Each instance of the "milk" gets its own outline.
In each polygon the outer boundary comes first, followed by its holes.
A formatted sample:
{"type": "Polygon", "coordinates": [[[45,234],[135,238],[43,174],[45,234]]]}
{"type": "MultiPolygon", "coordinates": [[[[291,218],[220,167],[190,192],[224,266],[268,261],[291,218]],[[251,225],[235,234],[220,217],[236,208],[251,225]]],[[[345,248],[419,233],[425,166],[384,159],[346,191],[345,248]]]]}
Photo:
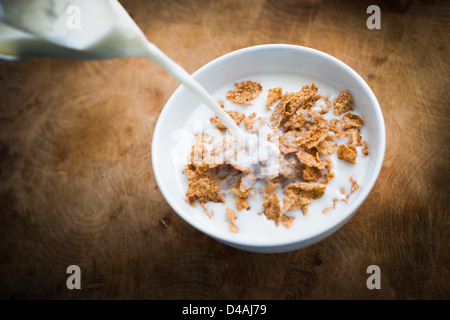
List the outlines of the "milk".
{"type": "Polygon", "coordinates": [[[0,55],[11,58],[40,56],[49,57],[59,57],[75,59],[105,59],[142,56],[156,63],[177,79],[181,83],[194,92],[221,120],[243,142],[243,133],[204,88],[183,69],[148,40],[118,1],[112,0],[60,0],[56,1],[46,0],[2,0],[0,9],[0,17],[3,23],[0,22],[0,55]],[[77,14],[79,19],[77,26],[73,24],[77,14]]]}
{"type": "MultiPolygon", "coordinates": [[[[263,210],[262,204],[264,199],[258,190],[264,186],[265,180],[258,181],[253,187],[256,198],[249,196],[250,210],[237,211],[235,204],[236,195],[228,190],[235,180],[218,180],[226,204],[209,202],[205,204],[208,212],[214,211],[213,217],[208,217],[201,207],[197,202],[198,209],[194,214],[194,219],[205,225],[216,234],[232,234],[228,227],[228,218],[226,214],[226,208],[231,208],[236,213],[237,219],[235,224],[240,230],[232,236],[239,241],[252,241],[256,239],[264,239],[264,235],[268,236],[267,242],[269,243],[273,240],[288,240],[302,234],[306,237],[324,226],[341,217],[351,202],[357,195],[360,189],[356,190],[349,198],[347,204],[343,201],[338,201],[335,208],[326,213],[321,213],[326,209],[333,207],[333,199],[345,199],[350,190],[351,184],[349,180],[350,176],[364,188],[362,182],[366,180],[366,176],[369,169],[369,158],[362,155],[361,151],[362,147],[357,147],[358,155],[355,165],[339,159],[335,153],[329,158],[332,160],[334,177],[328,185],[323,196],[310,204],[308,212],[305,216],[299,209],[284,213],[295,218],[292,226],[288,229],[281,225],[276,226],[273,221],[266,219],[265,214],[260,214],[263,210]],[[340,192],[341,188],[345,189],[345,195],[340,192]]],[[[321,95],[327,96],[331,102],[338,96],[339,92],[328,84],[296,74],[276,73],[268,74],[255,74],[242,79],[236,79],[236,82],[250,80],[261,83],[263,90],[257,98],[251,101],[253,105],[247,106],[231,103],[225,99],[227,91],[234,89],[234,82],[221,88],[212,94],[214,99],[224,101],[226,110],[233,110],[245,113],[247,117],[254,112],[259,116],[270,117],[272,111],[265,108],[268,89],[281,86],[284,92],[293,92],[298,91],[305,85],[315,81],[321,95]]],[[[174,169],[177,174],[177,183],[182,194],[186,193],[189,183],[187,176],[183,172],[187,157],[191,149],[194,134],[202,132],[214,132],[215,125],[211,124],[209,120],[214,115],[204,104],[200,104],[186,121],[183,131],[191,133],[191,140],[184,143],[187,147],[184,156],[173,160],[174,169]]],[[[276,192],[282,207],[283,203],[283,195],[280,187],[276,192]]],[[[363,125],[361,132],[363,140],[367,140],[367,131],[363,125]]],[[[324,117],[328,119],[335,118],[331,109],[324,117]]],[[[346,143],[348,138],[335,139],[339,144],[346,143]]],[[[356,104],[352,113],[358,114],[358,108],[356,104]]],[[[272,107],[274,109],[276,102],[272,107]]]]}

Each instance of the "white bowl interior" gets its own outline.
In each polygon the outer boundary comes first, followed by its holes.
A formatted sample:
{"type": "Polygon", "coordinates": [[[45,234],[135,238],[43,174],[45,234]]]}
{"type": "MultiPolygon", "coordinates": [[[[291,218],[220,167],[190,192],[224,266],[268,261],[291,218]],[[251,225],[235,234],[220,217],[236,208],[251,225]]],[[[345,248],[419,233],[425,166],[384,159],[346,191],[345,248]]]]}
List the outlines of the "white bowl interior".
{"type": "Polygon", "coordinates": [[[152,145],[152,159],[155,176],[161,191],[170,205],[181,217],[197,229],[222,242],[240,249],[259,252],[281,252],[295,250],[312,244],[323,239],[341,227],[354,213],[367,196],[374,184],[381,168],[385,147],[385,129],[380,107],[373,93],[361,77],[349,67],[335,58],[314,49],[290,45],[261,45],[232,52],[209,63],[193,74],[194,78],[210,92],[214,92],[224,86],[255,74],[276,73],[284,72],[298,74],[326,83],[340,91],[348,89],[351,93],[359,113],[364,118],[370,147],[369,162],[370,171],[365,174],[363,181],[358,181],[361,187],[343,211],[312,233],[300,234],[285,232],[286,236],[280,234],[280,230],[274,238],[267,234],[251,238],[241,238],[232,233],[226,228],[222,232],[208,226],[198,215],[206,215],[199,204],[195,210],[186,201],[185,190],[177,185],[179,173],[174,169],[171,153],[177,142],[171,139],[171,134],[176,130],[183,127],[200,102],[197,96],[183,86],[179,87],[168,101],[160,115],[154,133],[152,145]]]}

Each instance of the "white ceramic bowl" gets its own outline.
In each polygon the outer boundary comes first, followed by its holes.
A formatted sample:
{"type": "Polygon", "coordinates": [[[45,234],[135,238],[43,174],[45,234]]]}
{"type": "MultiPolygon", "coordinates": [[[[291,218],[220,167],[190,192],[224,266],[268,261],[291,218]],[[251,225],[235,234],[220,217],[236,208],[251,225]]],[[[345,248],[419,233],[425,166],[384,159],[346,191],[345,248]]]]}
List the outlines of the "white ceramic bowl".
{"type": "MultiPolygon", "coordinates": [[[[385,128],[381,109],[374,94],[364,80],[351,68],[337,59],[320,51],[301,46],[278,44],[269,44],[250,47],[231,52],[210,62],[195,72],[192,76],[210,92],[214,92],[220,88],[244,78],[257,74],[276,73],[282,72],[298,74],[326,83],[340,91],[348,89],[355,101],[355,107],[364,120],[370,148],[368,169],[362,180],[358,182],[361,187],[352,197],[347,205],[338,212],[333,213],[333,218],[321,223],[308,232],[297,232],[279,227],[272,237],[269,231],[250,237],[240,236],[230,232],[224,220],[223,228],[213,227],[205,217],[205,213],[199,204],[194,210],[188,203],[185,196],[186,188],[180,185],[180,172],[175,168],[172,157],[172,152],[177,142],[170,138],[173,132],[185,126],[187,120],[200,104],[199,99],[184,86],[180,86],[169,99],[161,113],[155,128],[152,144],[152,164],[157,183],[163,195],[175,212],[192,226],[219,241],[233,247],[249,251],[270,253],[296,250],[313,244],[329,236],[349,220],[369,194],[380,172],[385,152],[385,128]]],[[[307,215],[324,214],[308,212],[307,215]]]]}

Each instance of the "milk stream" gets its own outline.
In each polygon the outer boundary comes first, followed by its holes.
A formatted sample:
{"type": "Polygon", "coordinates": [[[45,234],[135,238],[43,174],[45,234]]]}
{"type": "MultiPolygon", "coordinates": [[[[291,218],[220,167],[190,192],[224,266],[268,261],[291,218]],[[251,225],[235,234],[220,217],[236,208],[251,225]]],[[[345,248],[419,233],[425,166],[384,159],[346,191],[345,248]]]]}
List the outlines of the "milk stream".
{"type": "Polygon", "coordinates": [[[142,56],[157,64],[199,97],[241,142],[245,141],[243,132],[202,86],[183,69],[147,39],[142,31],[132,19],[117,0],[32,0],[0,0],[0,57],[12,59],[19,57],[57,57],[74,59],[95,60],[142,56]]]}

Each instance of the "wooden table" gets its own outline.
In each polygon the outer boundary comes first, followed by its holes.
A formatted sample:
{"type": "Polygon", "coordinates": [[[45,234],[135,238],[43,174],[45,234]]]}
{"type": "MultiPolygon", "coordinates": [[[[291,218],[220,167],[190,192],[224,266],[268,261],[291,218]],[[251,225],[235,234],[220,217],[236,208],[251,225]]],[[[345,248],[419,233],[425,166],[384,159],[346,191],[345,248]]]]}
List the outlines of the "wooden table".
{"type": "Polygon", "coordinates": [[[95,62],[47,59],[0,63],[0,297],[4,299],[348,299],[450,299],[450,251],[449,168],[450,4],[444,1],[399,1],[395,5],[385,1],[216,1],[147,1],[129,0],[122,3],[151,41],[190,72],[225,53],[248,46],[267,43],[286,43],[308,46],[331,54],[354,68],[368,83],[379,100],[386,123],[387,143],[385,161],[376,185],[355,216],[340,230],[324,241],[304,249],[284,254],[258,254],[241,251],[219,243],[189,226],[172,210],[158,189],[151,166],[151,144],[154,127],[164,104],[178,86],[177,82],[163,70],[142,58],[129,58],[95,62]],[[381,7],[381,29],[368,30],[366,9],[372,3],[381,7]],[[69,290],[66,286],[68,265],[78,265],[81,270],[81,290],[69,290]],[[381,288],[370,290],[366,285],[369,265],[380,266],[381,288]]]}

